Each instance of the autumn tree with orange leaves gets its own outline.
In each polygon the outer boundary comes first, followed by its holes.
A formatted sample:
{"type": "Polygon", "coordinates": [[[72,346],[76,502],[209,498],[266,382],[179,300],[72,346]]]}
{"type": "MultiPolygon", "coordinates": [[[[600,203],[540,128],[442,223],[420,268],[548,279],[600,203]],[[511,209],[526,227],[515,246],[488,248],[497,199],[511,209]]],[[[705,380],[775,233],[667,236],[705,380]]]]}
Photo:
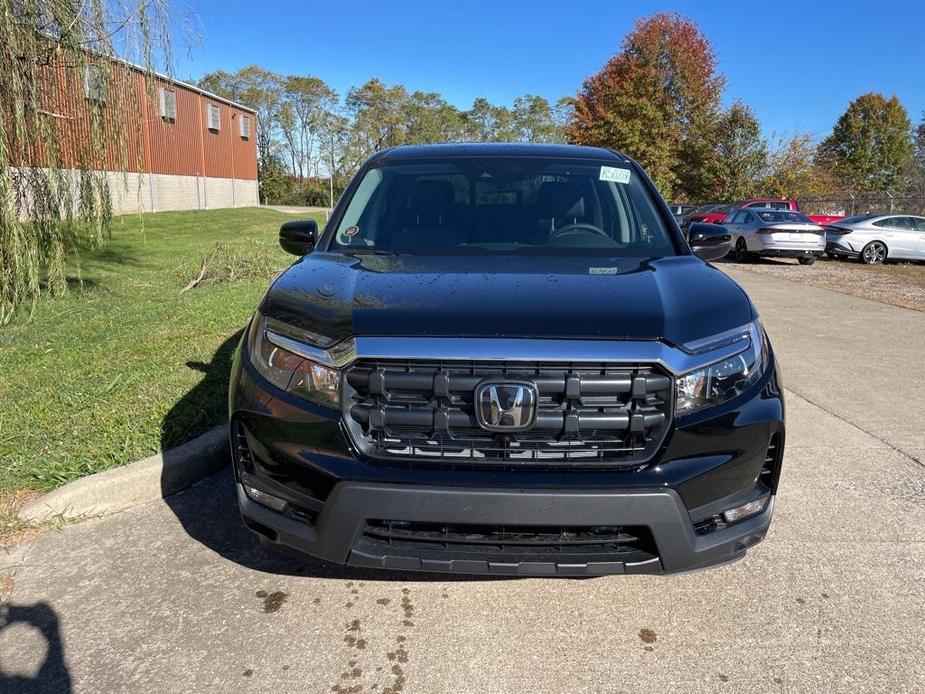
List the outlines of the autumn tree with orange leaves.
{"type": "Polygon", "coordinates": [[[575,99],[572,117],[567,127],[567,135],[574,143],[615,148],[637,159],[653,179],[665,198],[676,194],[691,200],[701,199],[711,187],[710,175],[716,154],[715,140],[724,80],[716,71],[716,58],[709,42],[694,22],[677,14],[660,13],[638,21],[624,40],[620,52],[611,58],[599,72],[586,80],[575,99]]]}

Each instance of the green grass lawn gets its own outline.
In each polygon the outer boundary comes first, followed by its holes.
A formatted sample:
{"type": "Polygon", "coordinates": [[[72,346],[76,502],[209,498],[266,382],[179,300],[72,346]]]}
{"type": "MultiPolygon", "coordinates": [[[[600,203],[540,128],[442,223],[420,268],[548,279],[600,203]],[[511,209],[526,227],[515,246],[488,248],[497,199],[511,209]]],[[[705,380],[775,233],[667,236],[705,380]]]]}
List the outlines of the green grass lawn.
{"type": "Polygon", "coordinates": [[[81,476],[136,460],[191,439],[225,419],[227,375],[235,336],[249,318],[273,276],[293,259],[277,246],[278,223],[293,216],[261,209],[240,209],[121,217],[114,221],[112,241],[101,251],[81,253],[80,272],[84,283],[62,298],[42,298],[31,317],[25,311],[12,325],[0,328],[0,496],[23,490],[46,491],[81,476]],[[211,271],[222,275],[181,294],[181,290],[198,275],[204,258],[212,256],[211,271]]]}

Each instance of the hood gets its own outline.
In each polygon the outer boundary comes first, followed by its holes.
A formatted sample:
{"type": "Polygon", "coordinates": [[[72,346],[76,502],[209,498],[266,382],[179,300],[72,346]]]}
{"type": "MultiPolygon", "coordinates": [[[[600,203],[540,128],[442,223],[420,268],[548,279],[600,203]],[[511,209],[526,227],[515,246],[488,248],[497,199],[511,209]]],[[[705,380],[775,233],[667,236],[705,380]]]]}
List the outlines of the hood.
{"type": "Polygon", "coordinates": [[[346,255],[319,253],[307,255],[282,274],[267,293],[261,309],[264,314],[338,340],[354,336],[531,337],[605,339],[662,339],[678,345],[743,325],[755,318],[754,308],[742,289],[724,274],[693,256],[679,256],[650,260],[636,258],[346,255]]]}

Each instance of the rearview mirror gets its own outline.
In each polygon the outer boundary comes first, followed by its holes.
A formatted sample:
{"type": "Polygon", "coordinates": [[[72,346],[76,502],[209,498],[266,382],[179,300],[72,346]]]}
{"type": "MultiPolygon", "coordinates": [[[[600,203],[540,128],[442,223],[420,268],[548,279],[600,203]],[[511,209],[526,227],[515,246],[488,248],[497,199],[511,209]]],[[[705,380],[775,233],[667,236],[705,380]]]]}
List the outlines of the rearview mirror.
{"type": "Polygon", "coordinates": [[[282,224],[279,230],[279,243],[283,250],[294,255],[303,256],[311,253],[315,246],[318,234],[317,221],[309,219],[289,221],[282,224]]]}
{"type": "Polygon", "coordinates": [[[716,260],[726,255],[731,249],[731,234],[724,226],[717,224],[695,222],[690,225],[688,239],[690,247],[697,256],[705,261],[716,260]]]}

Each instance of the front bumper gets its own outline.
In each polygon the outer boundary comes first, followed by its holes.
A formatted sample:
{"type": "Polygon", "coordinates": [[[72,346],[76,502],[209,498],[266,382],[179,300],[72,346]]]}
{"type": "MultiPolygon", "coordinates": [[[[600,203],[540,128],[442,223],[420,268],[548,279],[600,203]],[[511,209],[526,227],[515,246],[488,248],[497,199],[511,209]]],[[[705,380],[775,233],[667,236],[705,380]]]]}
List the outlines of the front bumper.
{"type": "Polygon", "coordinates": [[[842,257],[857,257],[861,254],[859,250],[855,250],[846,244],[834,241],[828,241],[826,245],[826,253],[842,257]]]}
{"type": "Polygon", "coordinates": [[[726,563],[744,556],[746,549],[763,539],[770,524],[774,500],[771,496],[763,513],[701,537],[695,533],[687,510],[676,491],[658,489],[630,492],[540,490],[470,489],[402,486],[343,482],[335,488],[321,512],[310,525],[255,503],[238,484],[238,502],[246,524],[268,544],[281,546],[329,561],[358,567],[501,575],[593,575],[635,573],[674,573],[726,563]],[[599,561],[578,555],[544,560],[512,560],[508,557],[456,558],[424,555],[395,545],[365,546],[360,542],[368,518],[402,518],[404,522],[504,526],[543,526],[562,524],[584,526],[644,526],[650,529],[659,555],[642,561],[599,561]]]}
{"type": "Polygon", "coordinates": [[[550,465],[538,468],[457,465],[395,464],[366,460],[351,447],[338,415],[293,400],[254,373],[238,352],[233,368],[230,395],[231,425],[239,505],[245,524],[267,544],[350,566],[505,575],[591,575],[621,573],[675,573],[734,561],[765,536],[771,519],[784,441],[784,407],[775,364],[754,388],[725,404],[675,420],[656,456],[643,469],[572,469],[550,465]],[[620,526],[642,529],[651,542],[649,552],[557,552],[549,548],[519,554],[503,548],[423,550],[409,543],[370,543],[367,525],[380,521],[437,526],[532,528],[590,528],[620,526]],[[768,500],[761,513],[730,525],[722,522],[722,512],[758,498],[768,500]],[[257,503],[245,493],[242,481],[286,503],[279,511],[257,503]]]}

